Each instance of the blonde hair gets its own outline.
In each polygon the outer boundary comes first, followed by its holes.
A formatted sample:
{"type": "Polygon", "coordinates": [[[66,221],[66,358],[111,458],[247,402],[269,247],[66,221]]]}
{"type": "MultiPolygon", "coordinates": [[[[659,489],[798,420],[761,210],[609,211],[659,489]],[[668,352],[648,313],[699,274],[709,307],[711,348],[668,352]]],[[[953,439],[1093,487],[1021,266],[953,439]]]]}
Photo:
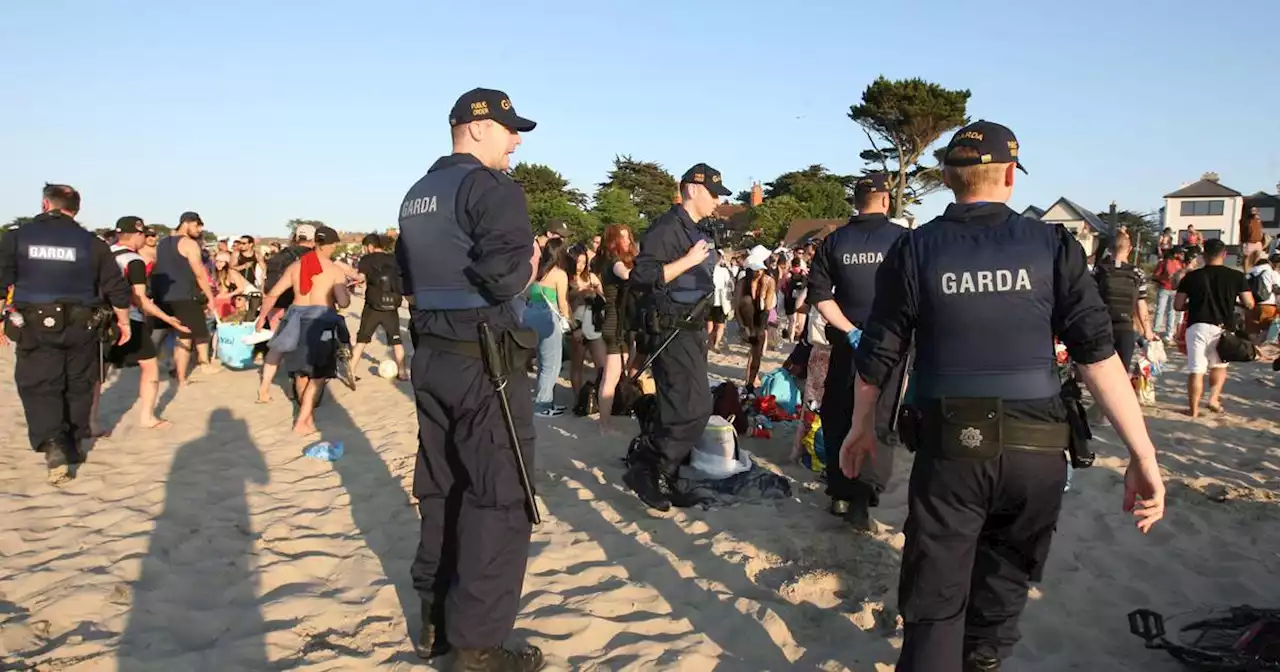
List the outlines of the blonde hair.
{"type": "MultiPolygon", "coordinates": [[[[947,185],[959,198],[985,189],[1002,187],[1006,164],[980,164],[969,166],[943,166],[943,173],[947,185]]],[[[977,149],[970,147],[957,147],[947,155],[958,158],[969,159],[976,158],[980,155],[977,149]]]]}

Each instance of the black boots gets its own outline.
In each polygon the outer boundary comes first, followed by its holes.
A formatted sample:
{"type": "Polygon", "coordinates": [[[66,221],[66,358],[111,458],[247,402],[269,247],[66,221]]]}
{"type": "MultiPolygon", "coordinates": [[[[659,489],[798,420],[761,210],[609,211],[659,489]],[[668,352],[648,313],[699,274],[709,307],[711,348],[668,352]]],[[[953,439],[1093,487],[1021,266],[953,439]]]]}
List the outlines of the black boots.
{"type": "Polygon", "coordinates": [[[666,512],[671,508],[672,502],[662,486],[662,480],[658,468],[645,460],[636,460],[623,476],[624,482],[638,497],[647,506],[662,512],[666,512]]]}
{"type": "Polygon", "coordinates": [[[451,648],[445,632],[442,607],[436,607],[433,601],[423,600],[421,603],[422,625],[419,637],[415,643],[415,653],[421,658],[425,660],[437,657],[448,653],[451,648]]]}
{"type": "Polygon", "coordinates": [[[854,490],[852,498],[848,500],[833,499],[828,510],[834,515],[842,517],[855,531],[864,532],[869,532],[874,530],[869,510],[872,498],[872,492],[866,487],[859,487],[854,490]]]}
{"type": "Polygon", "coordinates": [[[64,484],[72,480],[71,467],[74,456],[79,452],[68,448],[62,441],[54,440],[47,440],[37,448],[37,452],[43,452],[45,456],[49,483],[56,486],[64,484]]]}
{"type": "Polygon", "coordinates": [[[453,664],[452,672],[536,672],[545,666],[545,659],[540,649],[530,645],[515,650],[502,647],[495,647],[483,649],[460,649],[453,664]]]}
{"type": "Polygon", "coordinates": [[[980,648],[969,653],[966,657],[964,665],[963,672],[999,672],[1001,668],[1001,661],[999,657],[987,650],[980,648]]]}

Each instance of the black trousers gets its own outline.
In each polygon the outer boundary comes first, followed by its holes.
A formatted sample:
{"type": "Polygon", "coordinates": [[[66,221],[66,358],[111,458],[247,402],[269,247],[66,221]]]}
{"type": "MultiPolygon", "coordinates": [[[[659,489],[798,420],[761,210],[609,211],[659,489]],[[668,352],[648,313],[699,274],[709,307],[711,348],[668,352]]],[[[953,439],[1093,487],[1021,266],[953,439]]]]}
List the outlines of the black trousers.
{"type": "MultiPolygon", "coordinates": [[[[669,474],[674,474],[689,455],[704,431],[712,410],[712,402],[707,373],[708,344],[705,330],[678,330],[674,339],[657,357],[652,367],[656,390],[656,420],[652,439],[659,454],[659,468],[669,474]]],[[[656,348],[660,341],[651,345],[656,348]]]]}
{"type": "MultiPolygon", "coordinates": [[[[839,458],[841,444],[851,428],[854,399],[854,380],[853,349],[845,339],[833,339],[827,376],[820,410],[826,455],[827,495],[833,499],[849,501],[856,499],[860,490],[868,496],[872,506],[877,505],[879,496],[886,488],[893,475],[895,454],[892,446],[878,440],[874,463],[864,461],[862,472],[857,479],[848,479],[840,469],[839,458]]],[[[896,390],[886,390],[881,394],[896,394],[896,390]]]]}
{"type": "Polygon", "coordinates": [[[29,440],[34,450],[49,439],[64,442],[65,447],[74,448],[79,440],[88,438],[90,433],[90,416],[94,387],[100,378],[104,352],[97,334],[82,325],[67,324],[61,332],[46,332],[28,324],[15,332],[16,356],[14,379],[28,425],[29,440]]]}
{"type": "Polygon", "coordinates": [[[1019,638],[1017,621],[1026,604],[1029,583],[1040,581],[1061,506],[1066,477],[1066,460],[1064,455],[1008,451],[991,461],[952,460],[917,452],[910,481],[909,504],[899,590],[899,606],[904,619],[904,640],[896,670],[900,672],[961,672],[963,660],[973,649],[1006,658],[1019,638]]]}
{"type": "Polygon", "coordinates": [[[1116,350],[1127,373],[1132,362],[1136,347],[1136,343],[1137,339],[1136,332],[1132,329],[1115,326],[1113,330],[1116,350]]]}
{"type": "MultiPolygon", "coordinates": [[[[502,644],[511,633],[519,608],[531,532],[515,460],[496,392],[479,359],[423,347],[415,352],[411,367],[419,427],[419,442],[413,486],[421,517],[420,541],[411,572],[415,589],[423,599],[442,605],[446,632],[450,643],[459,648],[483,648],[502,644]]],[[[518,371],[509,378],[508,397],[529,474],[534,474],[534,432],[531,382],[518,371]]]]}

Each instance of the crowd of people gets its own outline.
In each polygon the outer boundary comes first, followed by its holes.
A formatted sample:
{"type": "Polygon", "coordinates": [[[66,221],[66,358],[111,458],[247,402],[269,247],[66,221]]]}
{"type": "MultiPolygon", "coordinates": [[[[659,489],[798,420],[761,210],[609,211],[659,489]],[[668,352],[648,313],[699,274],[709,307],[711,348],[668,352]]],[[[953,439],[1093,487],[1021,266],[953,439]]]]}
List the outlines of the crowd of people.
{"type": "Polygon", "coordinates": [[[672,506],[670,484],[712,416],[707,352],[723,349],[731,321],[749,352],[743,391],[751,395],[770,343],[808,353],[828,426],[830,511],[863,530],[892,471],[893,443],[882,428],[901,413],[900,436],[915,452],[900,592],[905,635],[899,670],[996,670],[1017,640],[1016,623],[1031,584],[1042,575],[1076,437],[1055,370],[1054,340],[1063,343],[1081,378],[1130,451],[1124,505],[1144,533],[1163,516],[1165,489],[1127,371],[1139,342],[1171,337],[1187,343],[1190,414],[1196,416],[1205,373],[1209,373],[1209,408],[1218,412],[1236,309],[1248,312],[1255,333],[1275,317],[1275,274],[1259,248],[1249,251],[1249,275],[1226,267],[1222,243],[1189,239],[1186,251],[1169,246],[1152,276],[1159,285],[1154,314],[1148,308],[1148,285],[1126,232],[1093,264],[1066,230],[1017,215],[1007,207],[1021,162],[1012,130],[981,120],[956,133],[945,152],[944,179],[957,198],[937,220],[912,232],[889,220],[889,175],[860,178],[850,197],[859,214],[826,239],[778,249],[719,250],[705,221],[728,191],[718,170],[696,163],[679,180],[681,200],[653,223],[640,241],[622,224],[578,244],[562,221],[534,237],[520,189],[506,174],[521,133],[533,130],[501,91],[477,89],[463,95],[449,115],[454,152],[438,160],[404,197],[394,255],[381,235],[367,235],[355,266],[337,257],[338,233],[329,227],[298,226],[291,245],[263,249],[248,235],[206,250],[201,216],[184,212],[171,236],[159,237],[138,217],[124,217],[100,241],[76,225],[80,194],[67,185],[46,185],[41,216],[0,238],[0,285],[12,285],[5,328],[18,345],[17,381],[35,450],[45,453],[51,482],[65,482],[81,441],[92,439],[101,375],[85,366],[88,341],[72,341],[55,312],[108,303],[115,323],[105,361],[142,369],[141,426],[163,427],[153,408],[162,368],[185,386],[192,370],[217,371],[210,336],[233,319],[272,333],[259,347],[263,365],[257,402],[267,404],[277,370],[289,373],[298,436],[315,435],[314,412],[332,378],[356,384],[353,367],[380,328],[393,351],[399,380],[412,380],[420,433],[413,487],[423,527],[411,576],[422,601],[423,627],[415,648],[426,659],[458,647],[456,671],[533,672],[545,664],[537,647],[503,648],[517,613],[531,526],[539,520],[532,482],[536,417],[553,418],[569,410],[555,396],[566,358],[574,404],[598,410],[601,431],[615,431],[615,406],[627,380],[652,364],[653,410],[628,454],[624,482],[646,506],[663,512],[672,506]],[[57,405],[31,367],[53,364],[66,381],[57,405]],[[361,285],[366,296],[354,344],[341,313],[361,285]],[[406,363],[399,311],[407,299],[414,356],[406,363]],[[535,370],[532,394],[506,380],[535,370]],[[94,260],[75,275],[61,265],[80,256],[94,260]],[[914,397],[904,406],[909,373],[914,397]],[[159,361],[171,346],[171,367],[159,361]]]}

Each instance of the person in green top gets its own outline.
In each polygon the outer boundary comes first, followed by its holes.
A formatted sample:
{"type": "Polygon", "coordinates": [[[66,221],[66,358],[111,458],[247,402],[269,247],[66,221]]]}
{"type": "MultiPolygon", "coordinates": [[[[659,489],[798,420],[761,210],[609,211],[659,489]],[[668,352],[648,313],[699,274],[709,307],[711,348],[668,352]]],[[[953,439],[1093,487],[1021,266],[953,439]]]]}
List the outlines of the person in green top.
{"type": "Polygon", "coordinates": [[[570,313],[567,301],[568,289],[568,275],[564,269],[566,262],[563,239],[551,238],[544,246],[535,278],[529,289],[529,302],[524,317],[524,324],[537,332],[539,339],[537,358],[538,370],[534,412],[537,417],[554,417],[564,414],[566,407],[554,404],[554,390],[559,377],[563,356],[563,337],[570,313]]]}

